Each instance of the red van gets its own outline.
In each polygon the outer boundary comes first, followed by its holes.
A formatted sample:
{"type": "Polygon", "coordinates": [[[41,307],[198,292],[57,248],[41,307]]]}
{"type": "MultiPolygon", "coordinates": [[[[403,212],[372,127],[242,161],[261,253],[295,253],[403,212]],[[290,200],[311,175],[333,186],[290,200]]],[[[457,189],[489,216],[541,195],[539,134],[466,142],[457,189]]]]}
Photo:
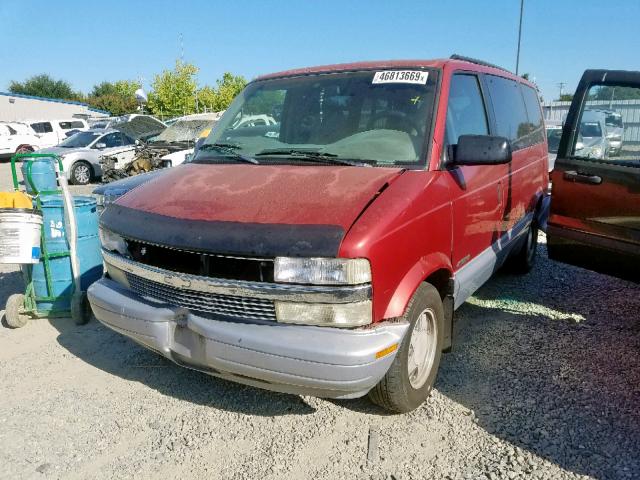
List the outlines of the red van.
{"type": "Polygon", "coordinates": [[[367,62],[300,69],[264,76],[250,83],[234,101],[192,160],[131,191],[106,209],[100,220],[106,275],[89,289],[90,304],[100,322],[183,366],[234,381],[276,391],[336,398],[353,398],[369,394],[373,401],[392,411],[411,411],[426,399],[434,383],[442,351],[450,348],[453,312],[507,260],[518,272],[527,272],[535,261],[538,225],[542,222],[548,181],[547,146],[538,94],[532,84],[496,66],[458,56],[446,60],[367,62]]]}

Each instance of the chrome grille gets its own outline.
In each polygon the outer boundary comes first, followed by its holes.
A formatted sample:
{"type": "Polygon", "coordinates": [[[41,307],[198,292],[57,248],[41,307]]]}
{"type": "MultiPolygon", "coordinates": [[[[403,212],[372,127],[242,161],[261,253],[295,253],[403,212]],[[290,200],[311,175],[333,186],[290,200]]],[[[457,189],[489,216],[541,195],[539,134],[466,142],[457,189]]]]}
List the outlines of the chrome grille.
{"type": "Polygon", "coordinates": [[[225,295],[205,293],[187,289],[178,288],[151,280],[127,272],[126,275],[131,289],[139,295],[154,298],[178,306],[184,307],[194,311],[216,314],[240,318],[276,321],[274,302],[271,300],[255,298],[225,295]]]}

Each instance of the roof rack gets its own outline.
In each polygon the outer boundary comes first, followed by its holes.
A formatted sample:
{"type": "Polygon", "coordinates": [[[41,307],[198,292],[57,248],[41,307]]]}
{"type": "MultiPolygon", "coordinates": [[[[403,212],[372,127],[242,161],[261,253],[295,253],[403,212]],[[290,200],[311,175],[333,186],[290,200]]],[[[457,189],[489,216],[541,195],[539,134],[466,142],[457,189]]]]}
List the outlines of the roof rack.
{"type": "Polygon", "coordinates": [[[512,73],[507,69],[491,63],[470,57],[460,55],[456,54],[450,55],[450,59],[463,61],[480,65],[495,68],[507,72],[512,73]]]}

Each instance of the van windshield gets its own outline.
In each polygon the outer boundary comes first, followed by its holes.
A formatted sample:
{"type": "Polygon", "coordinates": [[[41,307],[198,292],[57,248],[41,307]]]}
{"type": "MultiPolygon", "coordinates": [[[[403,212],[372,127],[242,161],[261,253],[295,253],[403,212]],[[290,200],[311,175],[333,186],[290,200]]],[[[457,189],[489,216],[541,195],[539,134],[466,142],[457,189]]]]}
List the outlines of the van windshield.
{"type": "Polygon", "coordinates": [[[365,71],[308,75],[259,81],[250,84],[234,101],[213,130],[194,159],[193,163],[226,162],[256,158],[261,163],[303,163],[312,159],[321,164],[324,158],[328,164],[351,161],[374,166],[417,165],[425,163],[425,147],[431,124],[437,71],[433,70],[407,69],[403,70],[365,71]]]}

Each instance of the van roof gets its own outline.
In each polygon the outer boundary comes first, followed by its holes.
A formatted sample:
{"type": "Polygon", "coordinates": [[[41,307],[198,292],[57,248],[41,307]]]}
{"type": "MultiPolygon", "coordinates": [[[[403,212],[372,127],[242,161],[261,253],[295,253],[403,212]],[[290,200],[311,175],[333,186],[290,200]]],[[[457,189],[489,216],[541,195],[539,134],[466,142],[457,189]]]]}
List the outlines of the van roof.
{"type": "Polygon", "coordinates": [[[536,88],[534,84],[502,68],[471,59],[463,59],[464,57],[454,56],[457,58],[424,60],[396,60],[374,61],[359,62],[327,65],[293,69],[264,75],[258,77],[253,81],[259,81],[281,77],[298,76],[314,74],[345,71],[370,70],[396,68],[437,68],[439,69],[447,67],[464,69],[501,76],[515,80],[530,86],[536,88]]]}

